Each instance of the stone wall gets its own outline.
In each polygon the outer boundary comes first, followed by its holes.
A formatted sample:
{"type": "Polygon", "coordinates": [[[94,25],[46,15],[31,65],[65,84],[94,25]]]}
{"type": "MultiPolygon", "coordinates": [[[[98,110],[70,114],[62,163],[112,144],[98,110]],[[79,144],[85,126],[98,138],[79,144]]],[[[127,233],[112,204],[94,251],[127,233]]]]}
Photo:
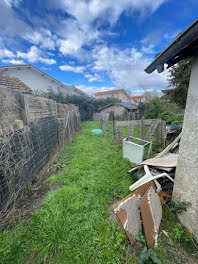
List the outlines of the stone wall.
{"type": "Polygon", "coordinates": [[[77,107],[73,105],[61,105],[51,100],[30,95],[24,95],[19,92],[14,92],[8,90],[0,89],[0,95],[4,94],[4,100],[1,100],[1,109],[3,110],[0,115],[1,121],[0,148],[0,214],[2,213],[25,187],[27,184],[35,178],[57,151],[61,150],[67,142],[68,143],[72,138],[72,135],[79,129],[80,121],[80,115],[77,107]],[[17,129],[15,125],[16,121],[21,124],[17,129]],[[8,102],[14,102],[11,104],[8,102]]]}

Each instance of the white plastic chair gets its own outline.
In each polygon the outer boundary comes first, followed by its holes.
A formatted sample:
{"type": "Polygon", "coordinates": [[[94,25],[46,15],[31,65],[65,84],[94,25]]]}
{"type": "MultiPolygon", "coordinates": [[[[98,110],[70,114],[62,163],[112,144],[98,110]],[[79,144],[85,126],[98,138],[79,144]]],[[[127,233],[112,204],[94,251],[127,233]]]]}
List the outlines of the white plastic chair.
{"type": "Polygon", "coordinates": [[[160,192],[162,188],[161,187],[161,186],[157,180],[158,179],[164,177],[166,177],[173,182],[175,181],[166,173],[165,172],[157,175],[153,176],[150,171],[148,166],[146,165],[144,165],[144,169],[146,174],[132,185],[129,187],[130,191],[133,191],[146,183],[151,182],[149,181],[154,181],[156,185],[157,189],[157,192],[160,192]]]}

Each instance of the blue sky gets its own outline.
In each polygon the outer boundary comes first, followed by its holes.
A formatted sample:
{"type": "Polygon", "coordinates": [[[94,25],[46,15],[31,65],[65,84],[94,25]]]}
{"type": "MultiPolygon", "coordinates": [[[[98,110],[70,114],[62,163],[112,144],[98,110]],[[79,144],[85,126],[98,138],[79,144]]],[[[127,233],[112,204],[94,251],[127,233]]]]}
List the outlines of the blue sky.
{"type": "Polygon", "coordinates": [[[74,85],[89,94],[105,90],[123,88],[133,94],[140,94],[146,90],[159,90],[167,87],[167,71],[161,74],[154,73],[149,75],[144,72],[145,67],[152,61],[156,53],[164,49],[175,36],[195,20],[198,12],[198,0],[192,0],[79,0],[0,0],[0,65],[30,63],[59,80],[69,85],[74,85]]]}

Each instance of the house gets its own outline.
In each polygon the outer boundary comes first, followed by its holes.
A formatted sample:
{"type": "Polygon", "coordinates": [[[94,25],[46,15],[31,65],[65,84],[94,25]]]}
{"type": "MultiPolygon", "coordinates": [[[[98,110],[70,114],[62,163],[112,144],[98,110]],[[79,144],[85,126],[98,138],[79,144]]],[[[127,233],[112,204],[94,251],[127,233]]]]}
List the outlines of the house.
{"type": "Polygon", "coordinates": [[[36,67],[30,64],[24,64],[22,65],[14,65],[0,66],[0,75],[15,77],[19,79],[32,90],[34,91],[41,92],[46,92],[51,90],[55,92],[60,92],[64,94],[65,95],[71,95],[86,96],[86,94],[77,88],[73,86],[68,86],[65,84],[57,80],[51,76],[45,73],[36,67]]]}
{"type": "Polygon", "coordinates": [[[11,89],[17,91],[19,91],[23,93],[30,94],[32,93],[32,90],[26,85],[17,78],[16,77],[12,77],[0,75],[0,87],[2,88],[11,89]]]}
{"type": "Polygon", "coordinates": [[[145,96],[141,95],[142,96],[132,96],[132,98],[137,105],[141,102],[144,103],[146,102],[146,100],[145,96]]]}
{"type": "Polygon", "coordinates": [[[134,105],[136,104],[135,102],[124,89],[115,89],[117,90],[112,90],[108,91],[98,92],[94,94],[95,98],[98,99],[115,98],[119,100],[124,103],[125,102],[130,103],[134,105]]]}
{"type": "Polygon", "coordinates": [[[198,242],[198,164],[198,93],[198,24],[198,20],[196,20],[185,30],[176,37],[174,41],[170,43],[168,47],[158,54],[157,58],[144,70],[149,74],[156,70],[160,73],[164,71],[164,65],[166,64],[168,68],[184,59],[192,56],[193,60],[186,106],[180,146],[178,163],[176,171],[173,193],[173,200],[176,201],[185,202],[189,203],[187,210],[178,216],[183,225],[190,231],[198,242]]]}
{"type": "Polygon", "coordinates": [[[109,113],[110,115],[113,111],[114,112],[114,116],[116,120],[122,120],[135,119],[136,112],[137,108],[136,105],[133,105],[129,103],[114,103],[107,105],[99,109],[99,113],[105,114],[109,113]]]}

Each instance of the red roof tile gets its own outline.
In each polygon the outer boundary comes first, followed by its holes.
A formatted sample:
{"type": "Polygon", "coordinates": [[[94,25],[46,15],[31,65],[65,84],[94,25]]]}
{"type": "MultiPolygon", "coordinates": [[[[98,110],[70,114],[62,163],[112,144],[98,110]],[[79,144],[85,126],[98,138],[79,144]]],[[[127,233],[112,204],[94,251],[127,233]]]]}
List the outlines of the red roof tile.
{"type": "Polygon", "coordinates": [[[93,95],[99,95],[106,94],[110,94],[115,93],[122,92],[126,93],[126,91],[122,89],[115,89],[117,90],[113,90],[98,92],[93,95]]]}

